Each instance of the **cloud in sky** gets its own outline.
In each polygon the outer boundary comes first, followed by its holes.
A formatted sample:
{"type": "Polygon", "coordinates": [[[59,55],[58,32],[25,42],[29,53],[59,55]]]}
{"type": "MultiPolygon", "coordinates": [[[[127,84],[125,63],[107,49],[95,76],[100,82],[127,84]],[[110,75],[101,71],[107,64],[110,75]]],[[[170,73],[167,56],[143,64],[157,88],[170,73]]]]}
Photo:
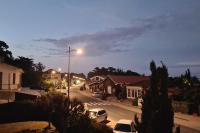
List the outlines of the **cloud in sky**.
{"type": "Polygon", "coordinates": [[[168,67],[175,68],[188,68],[195,67],[200,68],[200,61],[194,61],[190,62],[181,62],[174,65],[168,67]]]}
{"type": "Polygon", "coordinates": [[[140,25],[136,24],[133,24],[129,26],[110,29],[105,31],[93,33],[91,34],[85,34],[58,39],[53,39],[51,38],[39,39],[35,41],[41,41],[48,42],[53,44],[58,48],[62,48],[66,47],[67,44],[70,43],[70,45],[83,45],[80,47],[84,47],[85,50],[88,56],[98,56],[111,52],[122,52],[127,51],[130,49],[126,47],[132,45],[132,41],[138,38],[147,32],[159,26],[164,24],[164,21],[169,17],[167,16],[159,16],[154,18],[143,20],[138,20],[140,21],[140,25]]]}
{"type": "MultiPolygon", "coordinates": [[[[60,53],[64,47],[65,49],[68,43],[69,44],[74,47],[83,47],[86,55],[89,56],[99,56],[114,52],[125,52],[129,51],[131,46],[132,46],[135,39],[139,38],[144,34],[150,32],[148,31],[156,30],[160,30],[166,27],[170,27],[172,28],[176,27],[183,28],[196,28],[197,25],[200,21],[199,16],[195,18],[196,14],[192,15],[191,14],[187,15],[162,15],[153,17],[138,19],[134,19],[130,25],[125,27],[121,27],[115,28],[100,32],[98,32],[90,34],[85,34],[63,38],[57,39],[49,38],[39,39],[35,41],[42,41],[50,43],[54,45],[58,52],[60,48],[61,49],[60,53]]],[[[53,52],[53,49],[49,49],[50,51],[52,50],[53,52]]]]}

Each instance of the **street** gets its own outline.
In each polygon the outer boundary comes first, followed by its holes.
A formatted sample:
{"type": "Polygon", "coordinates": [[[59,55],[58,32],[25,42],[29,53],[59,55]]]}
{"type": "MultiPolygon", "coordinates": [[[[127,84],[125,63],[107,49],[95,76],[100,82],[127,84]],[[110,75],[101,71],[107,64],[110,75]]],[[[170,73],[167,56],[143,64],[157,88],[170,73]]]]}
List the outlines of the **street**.
{"type": "MultiPolygon", "coordinates": [[[[108,121],[107,125],[113,128],[116,122],[121,119],[133,119],[135,114],[134,112],[127,110],[123,108],[120,108],[111,104],[110,103],[105,101],[105,102],[100,101],[97,99],[93,97],[89,97],[84,95],[80,93],[79,87],[72,87],[70,91],[70,97],[72,98],[76,98],[83,102],[84,103],[86,103],[88,108],[96,108],[96,107],[105,109],[107,111],[108,115],[108,121]]],[[[181,133],[199,133],[199,131],[185,127],[181,126],[181,133]]]]}

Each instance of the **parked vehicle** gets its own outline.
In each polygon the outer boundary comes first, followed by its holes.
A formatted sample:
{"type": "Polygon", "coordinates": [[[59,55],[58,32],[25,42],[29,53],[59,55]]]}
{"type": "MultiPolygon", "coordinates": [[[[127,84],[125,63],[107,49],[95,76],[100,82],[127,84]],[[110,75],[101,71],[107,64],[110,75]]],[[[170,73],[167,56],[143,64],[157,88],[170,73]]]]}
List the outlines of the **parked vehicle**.
{"type": "Polygon", "coordinates": [[[95,108],[93,109],[89,109],[89,117],[92,119],[96,120],[98,122],[102,122],[107,120],[107,113],[104,109],[100,108],[95,108]]]}
{"type": "Polygon", "coordinates": [[[102,96],[103,95],[99,92],[93,92],[92,95],[94,97],[101,98],[102,96]]]}
{"type": "Polygon", "coordinates": [[[122,119],[118,121],[115,126],[113,130],[114,133],[137,133],[134,127],[134,122],[132,120],[122,119]]]}

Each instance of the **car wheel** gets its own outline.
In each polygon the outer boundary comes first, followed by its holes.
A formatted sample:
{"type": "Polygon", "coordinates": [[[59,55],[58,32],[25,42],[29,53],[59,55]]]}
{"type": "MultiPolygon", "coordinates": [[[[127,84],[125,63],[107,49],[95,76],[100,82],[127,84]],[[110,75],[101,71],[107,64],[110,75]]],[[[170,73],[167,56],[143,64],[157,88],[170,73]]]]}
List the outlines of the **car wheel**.
{"type": "Polygon", "coordinates": [[[107,115],[104,120],[106,121],[107,119],[107,115]]]}

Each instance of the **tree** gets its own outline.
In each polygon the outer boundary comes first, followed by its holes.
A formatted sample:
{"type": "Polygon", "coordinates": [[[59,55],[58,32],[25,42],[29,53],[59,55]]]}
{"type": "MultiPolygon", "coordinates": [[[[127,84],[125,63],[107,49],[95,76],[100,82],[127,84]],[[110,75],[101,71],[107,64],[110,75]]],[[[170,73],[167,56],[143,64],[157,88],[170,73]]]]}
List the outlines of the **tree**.
{"type": "Polygon", "coordinates": [[[88,115],[84,114],[84,108],[83,104],[79,100],[75,99],[70,100],[62,94],[58,92],[50,92],[40,98],[37,102],[39,106],[40,110],[41,110],[49,114],[49,123],[51,122],[56,128],[59,132],[60,133],[82,133],[86,132],[91,133],[112,133],[112,130],[106,126],[104,125],[99,124],[89,119],[88,115]]]}
{"type": "Polygon", "coordinates": [[[13,59],[12,52],[8,50],[9,46],[3,41],[0,40],[0,59],[1,57],[4,61],[5,62],[9,64],[12,64],[13,59]]]}
{"type": "Polygon", "coordinates": [[[118,69],[111,67],[106,68],[104,67],[98,68],[100,67],[95,67],[93,70],[88,73],[88,78],[90,78],[97,75],[130,75],[135,76],[139,76],[141,75],[136,72],[134,72],[130,70],[125,71],[122,69],[118,68],[118,69]]]}
{"type": "Polygon", "coordinates": [[[35,67],[34,69],[35,63],[34,65],[33,59],[21,56],[20,56],[14,60],[14,65],[17,67],[21,68],[26,72],[34,71],[35,67]]]}
{"type": "Polygon", "coordinates": [[[36,64],[35,64],[34,68],[35,66],[35,71],[39,72],[43,72],[43,71],[45,68],[45,66],[40,62],[36,64]]]}
{"type": "Polygon", "coordinates": [[[24,71],[24,73],[22,75],[22,86],[27,87],[27,86],[29,87],[38,89],[41,88],[42,80],[42,71],[44,70],[45,66],[40,62],[36,64],[34,62],[32,58],[22,57],[24,56],[19,56],[19,57],[15,59],[13,63],[14,65],[15,66],[23,69],[24,71]]]}
{"type": "Polygon", "coordinates": [[[137,116],[135,116],[135,120],[136,126],[135,125],[136,130],[140,133],[172,133],[173,123],[173,110],[172,108],[171,101],[168,97],[167,88],[168,90],[168,72],[166,67],[162,62],[162,67],[156,67],[156,65],[153,60],[150,64],[151,76],[150,81],[151,79],[151,84],[149,89],[143,94],[142,113],[142,118],[140,123],[137,116]]]}

